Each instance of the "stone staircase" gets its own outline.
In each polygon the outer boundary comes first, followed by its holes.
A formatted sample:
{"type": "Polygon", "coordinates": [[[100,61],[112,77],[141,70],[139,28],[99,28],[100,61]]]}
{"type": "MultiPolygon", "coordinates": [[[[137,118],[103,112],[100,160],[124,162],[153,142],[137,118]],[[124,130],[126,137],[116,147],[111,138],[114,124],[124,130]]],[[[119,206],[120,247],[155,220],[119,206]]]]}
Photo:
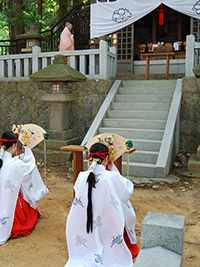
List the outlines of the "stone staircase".
{"type": "MultiPolygon", "coordinates": [[[[132,140],[136,151],[129,156],[129,176],[156,177],[155,172],[156,165],[164,134],[172,100],[176,86],[177,80],[159,80],[139,81],[123,80],[117,92],[100,125],[97,130],[96,134],[105,133],[115,133],[120,135],[127,139],[132,140]]],[[[123,154],[122,173],[126,175],[126,155],[123,154]]]]}

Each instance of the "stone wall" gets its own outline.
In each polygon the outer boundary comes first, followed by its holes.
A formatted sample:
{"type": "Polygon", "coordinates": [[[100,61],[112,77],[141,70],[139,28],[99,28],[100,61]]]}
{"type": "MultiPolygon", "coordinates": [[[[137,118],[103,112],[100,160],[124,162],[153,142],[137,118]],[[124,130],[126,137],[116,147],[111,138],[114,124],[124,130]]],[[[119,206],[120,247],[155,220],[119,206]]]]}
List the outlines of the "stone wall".
{"type": "Polygon", "coordinates": [[[39,83],[37,84],[29,81],[21,82],[11,82],[13,81],[4,82],[0,81],[0,114],[1,118],[0,123],[0,133],[1,133],[7,130],[11,130],[13,124],[23,124],[32,123],[37,124],[44,128],[44,129],[48,129],[49,125],[49,111],[48,104],[41,102],[41,96],[48,92],[49,92],[49,83],[39,83]]]}
{"type": "MultiPolygon", "coordinates": [[[[50,83],[35,82],[27,81],[20,81],[16,82],[10,81],[0,81],[0,113],[1,117],[0,124],[0,134],[7,130],[11,129],[13,124],[24,124],[31,123],[38,124],[46,130],[48,130],[50,121],[49,114],[49,104],[40,100],[42,95],[50,92],[50,83]]],[[[84,82],[79,82],[69,83],[69,89],[71,93],[75,95],[77,99],[70,107],[70,128],[74,129],[74,134],[78,139],[80,143],[84,137],[96,114],[113,82],[105,80],[88,80],[84,82]]]]}
{"type": "Polygon", "coordinates": [[[200,79],[198,79],[194,77],[186,77],[182,79],[182,94],[181,113],[181,117],[180,130],[181,134],[180,139],[180,149],[186,151],[194,152],[196,153],[197,148],[200,143],[200,79]]]}

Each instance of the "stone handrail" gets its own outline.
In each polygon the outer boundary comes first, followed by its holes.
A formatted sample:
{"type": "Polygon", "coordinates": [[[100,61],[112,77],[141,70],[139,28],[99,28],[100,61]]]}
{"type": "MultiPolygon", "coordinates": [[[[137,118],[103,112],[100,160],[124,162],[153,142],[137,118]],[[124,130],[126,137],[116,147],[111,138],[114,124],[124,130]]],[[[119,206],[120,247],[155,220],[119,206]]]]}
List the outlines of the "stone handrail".
{"type": "Polygon", "coordinates": [[[198,63],[198,57],[199,57],[198,53],[195,53],[195,51],[200,49],[200,44],[199,42],[195,42],[195,36],[193,34],[186,36],[186,53],[185,76],[194,76],[193,69],[198,63]]]}
{"type": "Polygon", "coordinates": [[[180,111],[181,107],[182,85],[182,80],[178,78],[177,82],[170,108],[168,117],[162,142],[160,149],[158,158],[156,164],[156,177],[164,177],[168,174],[171,167],[174,159],[178,152],[179,148],[179,144],[180,128],[179,123],[180,125],[180,111]],[[171,149],[174,148],[173,150],[171,149]]]}
{"type": "Polygon", "coordinates": [[[28,78],[32,74],[45,67],[49,65],[53,62],[55,55],[60,54],[66,56],[70,56],[70,61],[71,67],[79,71],[83,74],[90,79],[116,79],[117,63],[117,55],[116,48],[112,47],[108,49],[108,44],[104,41],[100,41],[99,45],[99,49],[77,50],[71,51],[41,52],[41,48],[34,45],[32,53],[22,54],[17,54],[2,56],[0,56],[0,78],[28,78]]]}

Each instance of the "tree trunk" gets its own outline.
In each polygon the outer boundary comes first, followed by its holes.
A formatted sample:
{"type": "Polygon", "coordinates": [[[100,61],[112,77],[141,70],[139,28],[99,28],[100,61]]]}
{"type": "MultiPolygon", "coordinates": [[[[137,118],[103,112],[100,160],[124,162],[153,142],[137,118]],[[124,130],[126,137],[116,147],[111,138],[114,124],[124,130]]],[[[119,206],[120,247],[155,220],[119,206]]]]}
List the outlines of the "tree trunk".
{"type": "MultiPolygon", "coordinates": [[[[8,0],[8,11],[9,9],[8,16],[9,20],[12,20],[13,19],[15,15],[14,12],[9,11],[12,9],[14,2],[14,0],[8,0]]],[[[9,39],[14,40],[15,38],[15,32],[14,25],[10,23],[9,24],[9,39]]]]}
{"type": "Polygon", "coordinates": [[[12,23],[13,22],[9,23],[9,35],[10,39],[14,40],[18,34],[23,34],[24,32],[24,25],[22,20],[20,20],[23,14],[23,0],[8,0],[8,10],[10,10],[9,14],[8,12],[8,17],[11,21],[12,20],[17,17],[19,18],[16,22],[12,23]],[[13,7],[15,6],[16,8],[13,7]]]}
{"type": "MultiPolygon", "coordinates": [[[[23,0],[8,0],[8,8],[9,12],[8,13],[8,17],[11,22],[9,24],[9,39],[12,40],[16,40],[16,36],[24,33],[24,26],[23,22],[20,18],[22,17],[23,13],[23,0]]],[[[10,47],[9,49],[9,53],[11,54],[20,52],[22,46],[23,47],[24,45],[24,40],[20,41],[19,40],[17,48],[13,47],[10,47]]]]}
{"type": "MultiPolygon", "coordinates": [[[[42,0],[38,0],[38,14],[41,20],[42,20],[42,0]]],[[[39,34],[41,31],[41,24],[39,24],[38,29],[39,34]]]]}
{"type": "Polygon", "coordinates": [[[62,18],[65,14],[69,12],[69,6],[71,6],[72,2],[71,0],[58,0],[59,5],[60,7],[58,13],[59,18],[62,18]]]}

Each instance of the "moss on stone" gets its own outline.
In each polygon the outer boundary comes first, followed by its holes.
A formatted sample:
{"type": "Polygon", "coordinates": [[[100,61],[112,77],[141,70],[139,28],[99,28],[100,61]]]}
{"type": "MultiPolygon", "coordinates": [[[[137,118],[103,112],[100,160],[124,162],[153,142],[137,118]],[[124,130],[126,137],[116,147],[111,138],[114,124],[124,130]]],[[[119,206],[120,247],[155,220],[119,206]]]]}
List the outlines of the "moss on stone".
{"type": "Polygon", "coordinates": [[[69,66],[67,64],[65,57],[62,55],[56,55],[53,64],[50,65],[40,70],[29,76],[30,79],[35,82],[43,81],[44,82],[50,82],[57,81],[55,82],[64,81],[84,81],[87,79],[86,76],[69,66]]]}
{"type": "Polygon", "coordinates": [[[196,78],[200,78],[200,64],[199,64],[193,68],[193,72],[196,78]]]}

